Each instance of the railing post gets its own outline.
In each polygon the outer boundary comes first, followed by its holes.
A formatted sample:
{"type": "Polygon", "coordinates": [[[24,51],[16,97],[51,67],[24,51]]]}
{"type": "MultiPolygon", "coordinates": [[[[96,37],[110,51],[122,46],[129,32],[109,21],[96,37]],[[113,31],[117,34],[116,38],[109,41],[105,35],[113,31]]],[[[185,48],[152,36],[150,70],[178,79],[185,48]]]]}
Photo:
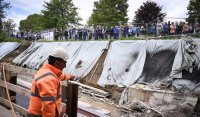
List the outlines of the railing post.
{"type": "Polygon", "coordinates": [[[66,112],[68,116],[69,117],[77,117],[77,113],[78,101],[78,85],[76,84],[68,83],[67,89],[66,92],[67,99],[66,108],[66,112]]]}

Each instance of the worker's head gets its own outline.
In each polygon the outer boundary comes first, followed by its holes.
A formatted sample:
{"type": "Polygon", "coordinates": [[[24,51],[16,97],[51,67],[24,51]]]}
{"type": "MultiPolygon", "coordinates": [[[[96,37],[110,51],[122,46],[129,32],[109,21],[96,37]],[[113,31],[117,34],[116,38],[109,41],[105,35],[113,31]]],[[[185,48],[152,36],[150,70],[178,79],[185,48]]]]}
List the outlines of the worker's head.
{"type": "Polygon", "coordinates": [[[66,63],[69,57],[65,49],[61,47],[56,47],[58,48],[54,48],[51,52],[50,50],[48,61],[48,63],[57,68],[61,70],[66,67],[66,63]]]}

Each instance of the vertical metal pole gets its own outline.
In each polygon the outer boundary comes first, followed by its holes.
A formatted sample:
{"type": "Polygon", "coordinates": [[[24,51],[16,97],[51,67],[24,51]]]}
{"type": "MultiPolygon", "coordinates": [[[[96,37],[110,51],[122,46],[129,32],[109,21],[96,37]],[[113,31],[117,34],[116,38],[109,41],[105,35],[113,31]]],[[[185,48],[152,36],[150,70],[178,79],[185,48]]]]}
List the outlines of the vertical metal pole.
{"type": "Polygon", "coordinates": [[[67,97],[66,114],[67,112],[68,117],[77,117],[77,113],[78,101],[78,86],[77,84],[73,84],[69,83],[66,91],[67,97]]]}
{"type": "Polygon", "coordinates": [[[194,29],[194,35],[196,33],[196,29],[198,26],[197,22],[198,18],[195,18],[194,29]]]}
{"type": "Polygon", "coordinates": [[[158,23],[159,25],[159,18],[157,18],[156,29],[156,37],[160,36],[159,35],[159,28],[158,30],[159,27],[158,23]]]}
{"type": "Polygon", "coordinates": [[[118,33],[119,40],[122,36],[122,21],[119,21],[119,35],[118,33]]]}

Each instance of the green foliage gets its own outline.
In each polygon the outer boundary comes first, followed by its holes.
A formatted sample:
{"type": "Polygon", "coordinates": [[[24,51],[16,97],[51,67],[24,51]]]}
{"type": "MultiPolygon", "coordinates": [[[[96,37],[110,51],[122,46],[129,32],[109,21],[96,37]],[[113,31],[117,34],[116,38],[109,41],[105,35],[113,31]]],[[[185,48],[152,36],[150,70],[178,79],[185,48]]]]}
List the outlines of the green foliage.
{"type": "Polygon", "coordinates": [[[187,21],[190,23],[194,23],[195,22],[195,18],[199,18],[197,20],[197,22],[200,22],[200,0],[190,0],[189,3],[188,8],[187,6],[188,14],[188,18],[186,18],[186,22],[187,21]]]}
{"type": "Polygon", "coordinates": [[[42,23],[43,16],[40,14],[32,14],[34,15],[30,15],[26,18],[28,19],[22,20],[20,21],[20,25],[19,30],[28,30],[35,31],[39,31],[43,29],[43,21],[42,23]]]}
{"type": "Polygon", "coordinates": [[[23,20],[20,21],[20,25],[19,30],[24,30],[39,31],[52,28],[56,28],[62,30],[66,28],[67,26],[72,25],[78,25],[78,23],[81,19],[78,15],[77,10],[72,1],[73,0],[52,0],[48,3],[49,2],[45,2],[45,6],[44,4],[45,10],[42,10],[42,14],[34,14],[27,17],[27,19],[23,20]]]}
{"type": "Polygon", "coordinates": [[[0,42],[22,42],[23,40],[22,39],[18,39],[10,37],[4,32],[2,31],[0,31],[0,42]]]}
{"type": "Polygon", "coordinates": [[[42,11],[43,15],[44,15],[43,19],[44,25],[44,27],[48,29],[51,28],[55,28],[63,30],[65,28],[70,25],[78,25],[78,23],[81,19],[78,15],[77,11],[77,7],[75,7],[72,1],[73,0],[51,0],[50,3],[47,2],[46,1],[44,6],[46,9],[42,11]]]}
{"type": "Polygon", "coordinates": [[[3,41],[6,37],[6,35],[1,29],[0,32],[0,42],[4,42],[3,41]]]}
{"type": "Polygon", "coordinates": [[[136,14],[135,17],[134,22],[138,24],[142,24],[149,23],[157,22],[157,18],[159,18],[160,21],[163,21],[163,19],[166,15],[166,13],[161,13],[162,9],[162,7],[157,5],[157,3],[156,2],[148,1],[146,2],[144,2],[143,5],[141,5],[139,9],[134,13],[136,14]]]}
{"type": "Polygon", "coordinates": [[[6,20],[8,21],[3,22],[3,26],[4,28],[3,29],[7,34],[8,35],[15,30],[14,28],[16,27],[16,23],[15,25],[14,20],[10,19],[6,20]]]}
{"type": "Polygon", "coordinates": [[[192,36],[192,37],[199,38],[200,38],[200,34],[198,33],[193,35],[192,36]]]}
{"type": "Polygon", "coordinates": [[[127,14],[128,5],[127,1],[129,0],[101,0],[94,2],[94,7],[93,12],[87,23],[89,24],[87,25],[103,25],[110,26],[119,25],[121,20],[121,23],[127,23],[128,19],[127,14]]]}
{"type": "Polygon", "coordinates": [[[0,0],[0,30],[2,30],[3,26],[3,22],[2,21],[4,17],[5,19],[5,9],[11,8],[10,7],[10,3],[4,2],[4,0],[0,0]]]}

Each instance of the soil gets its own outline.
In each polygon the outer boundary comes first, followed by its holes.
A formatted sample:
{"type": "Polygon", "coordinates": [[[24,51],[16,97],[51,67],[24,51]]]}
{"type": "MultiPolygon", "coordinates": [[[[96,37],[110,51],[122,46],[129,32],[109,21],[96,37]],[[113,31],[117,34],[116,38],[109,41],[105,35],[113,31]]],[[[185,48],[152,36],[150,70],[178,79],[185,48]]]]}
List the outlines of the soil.
{"type": "Polygon", "coordinates": [[[0,60],[0,64],[2,62],[6,62],[12,64],[12,61],[20,54],[28,48],[31,44],[30,42],[24,42],[20,44],[18,48],[17,48],[13,51],[8,54],[0,60]]]}

